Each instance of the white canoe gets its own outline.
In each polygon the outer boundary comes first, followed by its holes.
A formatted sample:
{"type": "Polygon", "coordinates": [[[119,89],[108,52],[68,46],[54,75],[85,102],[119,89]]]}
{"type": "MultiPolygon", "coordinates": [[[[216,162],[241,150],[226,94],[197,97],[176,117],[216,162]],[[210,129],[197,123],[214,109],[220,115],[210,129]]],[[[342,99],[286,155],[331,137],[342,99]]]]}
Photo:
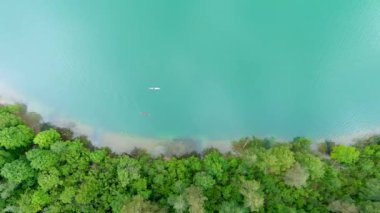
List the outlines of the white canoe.
{"type": "Polygon", "coordinates": [[[158,87],[150,87],[147,89],[152,90],[160,90],[162,88],[158,87]]]}

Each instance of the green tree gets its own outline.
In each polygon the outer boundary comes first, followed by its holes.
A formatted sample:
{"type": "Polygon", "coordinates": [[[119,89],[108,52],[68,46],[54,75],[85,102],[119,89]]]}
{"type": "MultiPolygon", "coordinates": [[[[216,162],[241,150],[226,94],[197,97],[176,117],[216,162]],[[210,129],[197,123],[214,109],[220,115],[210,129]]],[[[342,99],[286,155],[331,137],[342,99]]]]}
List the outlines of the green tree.
{"type": "Polygon", "coordinates": [[[338,145],[334,147],[331,153],[331,158],[336,160],[341,163],[350,164],[352,164],[358,161],[360,154],[360,153],[355,147],[343,145],[338,145]]]}
{"type": "Polygon", "coordinates": [[[51,145],[51,146],[50,150],[58,156],[60,161],[62,165],[61,167],[61,171],[63,175],[67,175],[73,172],[82,173],[86,171],[89,168],[90,164],[90,159],[89,155],[90,151],[84,147],[84,145],[78,140],[72,140],[74,141],[57,142],[51,145]],[[78,172],[81,171],[83,172],[78,172]]]}
{"type": "Polygon", "coordinates": [[[91,161],[93,161],[95,163],[100,163],[106,158],[109,153],[108,149],[104,149],[104,148],[102,149],[94,150],[94,151],[90,153],[90,157],[91,161]]]}
{"type": "Polygon", "coordinates": [[[268,150],[263,150],[259,152],[257,152],[257,161],[256,165],[262,170],[267,173],[274,174],[280,174],[280,173],[285,171],[291,167],[295,161],[294,153],[291,151],[289,146],[288,145],[284,145],[280,144],[282,145],[277,145],[268,150]]]}
{"type": "Polygon", "coordinates": [[[220,153],[216,151],[212,151],[208,153],[207,153],[203,160],[204,166],[204,170],[213,177],[217,180],[221,180],[223,178],[225,170],[226,170],[228,165],[224,156],[220,153]]]}
{"type": "Polygon", "coordinates": [[[89,176],[85,178],[83,182],[80,186],[79,189],[76,194],[75,200],[80,204],[88,204],[94,201],[101,192],[102,192],[102,188],[101,187],[102,185],[95,177],[89,176]]]}
{"type": "Polygon", "coordinates": [[[171,195],[168,199],[168,203],[172,206],[176,213],[181,213],[186,212],[186,211],[188,208],[188,204],[186,198],[187,197],[183,194],[177,196],[171,195]]]}
{"type": "Polygon", "coordinates": [[[4,129],[5,128],[13,127],[18,125],[21,124],[21,119],[17,116],[13,114],[6,112],[0,112],[0,130],[4,129]]]}
{"type": "Polygon", "coordinates": [[[39,170],[46,170],[51,168],[57,165],[59,160],[58,156],[56,154],[49,150],[33,149],[26,153],[26,155],[27,159],[32,163],[30,163],[33,168],[39,170]]]}
{"type": "Polygon", "coordinates": [[[4,150],[0,150],[0,169],[7,163],[13,160],[14,158],[11,153],[4,150]]]}
{"type": "Polygon", "coordinates": [[[220,207],[218,212],[223,213],[247,213],[247,209],[240,206],[235,202],[229,201],[231,202],[223,202],[220,207]]]}
{"type": "Polygon", "coordinates": [[[138,161],[127,156],[124,156],[119,159],[119,162],[117,166],[117,175],[118,179],[121,184],[121,186],[125,187],[130,184],[133,182],[131,181],[138,180],[140,177],[140,171],[141,167],[138,161]]]}
{"type": "Polygon", "coordinates": [[[360,190],[360,195],[362,199],[374,201],[380,201],[380,179],[374,178],[373,178],[366,181],[365,186],[363,186],[360,190]]]}
{"type": "Polygon", "coordinates": [[[254,180],[246,180],[242,179],[241,182],[240,192],[244,197],[244,203],[245,207],[249,207],[252,212],[256,212],[260,210],[260,209],[264,204],[264,199],[260,191],[260,183],[254,180]]]}
{"type": "Polygon", "coordinates": [[[5,164],[1,170],[1,175],[5,178],[10,182],[19,184],[20,183],[26,180],[33,178],[35,174],[33,169],[30,167],[28,162],[24,160],[19,159],[6,164],[5,164]]]}
{"type": "Polygon", "coordinates": [[[40,146],[38,147],[44,148],[48,148],[54,143],[62,139],[59,133],[54,129],[48,129],[50,130],[43,131],[37,134],[33,141],[35,145],[36,144],[40,146]]]}
{"type": "Polygon", "coordinates": [[[17,202],[18,209],[16,209],[20,212],[27,213],[35,213],[41,211],[41,207],[42,208],[38,203],[36,203],[38,200],[37,194],[33,196],[36,198],[32,199],[33,193],[33,191],[28,190],[23,194],[21,195],[19,200],[17,202]]]}
{"type": "Polygon", "coordinates": [[[0,105],[0,113],[4,113],[21,114],[24,110],[25,106],[24,106],[20,104],[15,104],[13,105],[0,105]]]}
{"type": "Polygon", "coordinates": [[[292,149],[295,151],[304,151],[308,152],[310,150],[310,146],[312,142],[306,138],[302,137],[296,137],[291,143],[292,149]]]}
{"type": "Polygon", "coordinates": [[[49,204],[52,200],[51,196],[45,192],[41,190],[37,190],[33,191],[29,190],[24,194],[23,193],[17,203],[19,207],[20,212],[31,213],[40,212],[43,208],[45,206],[49,204]]]}
{"type": "Polygon", "coordinates": [[[52,168],[47,171],[44,171],[39,174],[37,179],[38,183],[42,190],[43,190],[47,191],[60,185],[62,181],[60,179],[59,175],[60,175],[59,171],[55,168],[52,168]]]}
{"type": "Polygon", "coordinates": [[[194,186],[190,186],[185,190],[186,192],[187,201],[189,205],[189,212],[192,213],[203,213],[204,211],[204,204],[207,199],[203,194],[202,190],[198,187],[194,186]]]}
{"type": "Polygon", "coordinates": [[[366,201],[360,203],[361,207],[360,208],[360,212],[367,213],[379,213],[380,207],[380,202],[376,202],[366,201]]]}
{"type": "Polygon", "coordinates": [[[75,196],[76,192],[75,188],[71,186],[66,186],[62,192],[59,197],[59,201],[60,200],[64,203],[68,204],[72,203],[73,200],[75,196]]]}
{"type": "Polygon", "coordinates": [[[359,212],[357,207],[354,204],[347,202],[337,200],[330,203],[328,207],[331,212],[344,213],[357,213],[359,212]]]}
{"type": "Polygon", "coordinates": [[[6,128],[0,131],[0,146],[4,147],[6,149],[12,150],[23,147],[26,147],[32,143],[32,140],[34,136],[33,130],[28,127],[24,125],[18,125],[18,126],[6,128]]]}
{"type": "Polygon", "coordinates": [[[145,212],[153,213],[157,213],[164,212],[159,206],[151,202],[147,201],[145,201],[142,197],[138,196],[135,196],[123,206],[120,212],[123,213],[147,213],[145,212]]]}
{"type": "Polygon", "coordinates": [[[296,156],[297,161],[301,164],[303,168],[307,169],[308,173],[310,174],[310,178],[311,180],[315,180],[319,179],[323,177],[325,173],[325,168],[324,164],[321,160],[321,159],[314,155],[310,153],[297,153],[296,156]]]}
{"type": "Polygon", "coordinates": [[[1,183],[0,181],[0,197],[3,201],[4,200],[10,197],[14,191],[17,186],[17,183],[9,182],[5,182],[1,183]]]}
{"type": "Polygon", "coordinates": [[[299,163],[295,163],[294,166],[287,171],[284,177],[284,180],[287,185],[294,187],[299,188],[305,185],[307,180],[309,176],[309,174],[299,163]]]}
{"type": "Polygon", "coordinates": [[[216,183],[216,181],[209,175],[204,172],[197,172],[194,177],[194,181],[195,185],[200,187],[205,190],[212,188],[216,183]]]}
{"type": "Polygon", "coordinates": [[[43,190],[36,190],[31,196],[31,200],[33,205],[36,206],[41,210],[41,209],[52,201],[52,197],[46,192],[43,190]]]}

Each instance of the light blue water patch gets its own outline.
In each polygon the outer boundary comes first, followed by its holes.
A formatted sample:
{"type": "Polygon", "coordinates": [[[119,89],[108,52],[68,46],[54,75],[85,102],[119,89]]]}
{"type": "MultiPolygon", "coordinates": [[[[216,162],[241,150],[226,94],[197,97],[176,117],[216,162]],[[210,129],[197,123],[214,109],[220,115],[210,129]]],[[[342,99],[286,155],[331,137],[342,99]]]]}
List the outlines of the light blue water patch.
{"type": "Polygon", "coordinates": [[[289,137],[304,135],[315,137],[324,137],[379,126],[380,122],[380,94],[377,86],[380,76],[380,2],[347,0],[335,1],[283,1],[275,0],[199,1],[40,1],[0,1],[0,70],[1,80],[21,92],[28,98],[81,122],[106,130],[159,138],[174,137],[189,137],[213,139],[227,139],[250,135],[289,137]],[[148,87],[161,87],[156,92],[148,87]]]}

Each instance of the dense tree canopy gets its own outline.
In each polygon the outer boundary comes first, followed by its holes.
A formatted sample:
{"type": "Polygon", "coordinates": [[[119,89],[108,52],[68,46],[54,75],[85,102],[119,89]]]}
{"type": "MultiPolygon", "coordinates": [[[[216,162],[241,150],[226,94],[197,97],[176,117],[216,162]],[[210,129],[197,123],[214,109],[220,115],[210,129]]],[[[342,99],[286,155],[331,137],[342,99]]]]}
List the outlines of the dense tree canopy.
{"type": "Polygon", "coordinates": [[[60,140],[60,135],[57,131],[53,129],[49,129],[49,130],[44,131],[37,134],[33,141],[34,141],[34,143],[39,145],[42,148],[46,148],[50,147],[50,145],[60,140]]]}
{"type": "Polygon", "coordinates": [[[0,146],[1,146],[8,150],[12,150],[26,147],[31,144],[34,134],[32,129],[24,125],[17,125],[19,126],[14,126],[2,129],[0,132],[0,146]]]}
{"type": "Polygon", "coordinates": [[[18,159],[4,165],[1,170],[1,175],[9,182],[16,183],[18,184],[24,181],[34,177],[34,172],[33,170],[27,161],[22,159],[18,159]]]}
{"type": "Polygon", "coordinates": [[[305,185],[308,178],[309,178],[309,174],[308,171],[303,168],[299,163],[295,163],[293,167],[288,170],[285,175],[284,180],[287,185],[299,188],[305,185]]]}
{"type": "Polygon", "coordinates": [[[336,160],[342,163],[348,164],[352,164],[356,162],[359,158],[360,152],[354,147],[343,145],[338,145],[334,147],[331,153],[331,158],[336,160]]]}
{"type": "Polygon", "coordinates": [[[246,138],[233,142],[233,152],[222,153],[215,149],[209,149],[200,154],[177,157],[171,155],[151,157],[146,151],[139,149],[130,154],[117,155],[105,148],[95,148],[89,145],[85,137],[73,138],[69,130],[54,128],[48,124],[37,125],[22,106],[0,106],[0,209],[6,212],[136,212],[170,212],[187,213],[216,212],[233,213],[266,212],[358,212],[379,213],[380,205],[380,137],[365,139],[354,145],[337,145],[332,142],[323,143],[319,148],[320,152],[311,149],[311,141],[301,136],[287,143],[277,143],[275,139],[246,138]]]}

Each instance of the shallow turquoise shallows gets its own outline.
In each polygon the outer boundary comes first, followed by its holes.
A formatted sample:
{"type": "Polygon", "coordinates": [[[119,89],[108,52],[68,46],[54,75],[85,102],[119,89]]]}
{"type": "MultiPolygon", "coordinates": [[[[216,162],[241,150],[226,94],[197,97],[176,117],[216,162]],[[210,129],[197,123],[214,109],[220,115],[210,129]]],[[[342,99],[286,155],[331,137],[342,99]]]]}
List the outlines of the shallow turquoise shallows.
{"type": "Polygon", "coordinates": [[[266,136],[271,135],[282,138],[304,135],[312,137],[327,137],[380,126],[380,0],[323,0],[315,1],[293,0],[161,0],[111,1],[95,0],[35,1],[0,1],[0,80],[29,99],[55,110],[61,114],[103,130],[157,138],[190,137],[206,139],[227,139],[250,135],[266,136]],[[157,86],[161,90],[149,90],[157,86]]]}

